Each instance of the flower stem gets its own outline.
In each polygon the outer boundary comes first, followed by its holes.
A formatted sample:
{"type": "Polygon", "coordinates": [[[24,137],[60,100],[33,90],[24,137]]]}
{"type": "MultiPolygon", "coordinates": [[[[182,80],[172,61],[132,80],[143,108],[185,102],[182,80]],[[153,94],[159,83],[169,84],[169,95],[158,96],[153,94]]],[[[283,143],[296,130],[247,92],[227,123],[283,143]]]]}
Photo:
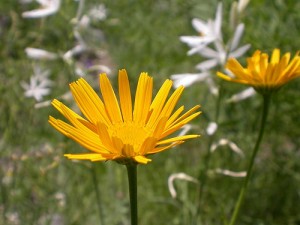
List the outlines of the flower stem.
{"type": "Polygon", "coordinates": [[[131,221],[131,225],[138,225],[138,217],[137,198],[137,165],[135,164],[127,164],[126,166],[127,170],[129,186],[130,205],[131,221]]]}
{"type": "MultiPolygon", "coordinates": [[[[197,192],[196,203],[196,207],[195,218],[192,224],[198,224],[197,220],[201,213],[201,206],[203,198],[203,194],[206,186],[207,180],[207,173],[209,169],[211,160],[211,156],[212,152],[211,151],[211,147],[215,139],[215,133],[214,133],[210,135],[209,136],[208,142],[207,144],[206,153],[204,157],[204,168],[199,171],[198,180],[200,181],[200,185],[197,192]]],[[[220,106],[222,101],[222,97],[224,90],[223,85],[223,81],[220,82],[220,83],[218,96],[216,100],[216,108],[214,120],[218,125],[218,123],[220,112],[220,106]]]]}
{"type": "Polygon", "coordinates": [[[100,221],[100,225],[104,225],[104,217],[102,208],[101,199],[101,195],[99,189],[97,176],[96,169],[96,165],[93,164],[91,169],[93,182],[94,187],[96,195],[97,204],[99,216],[100,221]]]}
{"type": "Polygon", "coordinates": [[[268,114],[270,100],[271,96],[270,94],[265,94],[267,95],[263,95],[263,109],[261,123],[259,132],[257,140],[255,145],[253,151],[250,161],[247,171],[247,174],[242,186],[238,199],[235,205],[234,211],[231,217],[229,225],[234,225],[238,216],[240,209],[244,199],[250,177],[251,177],[253,165],[263,136],[266,122],[268,114]]]}

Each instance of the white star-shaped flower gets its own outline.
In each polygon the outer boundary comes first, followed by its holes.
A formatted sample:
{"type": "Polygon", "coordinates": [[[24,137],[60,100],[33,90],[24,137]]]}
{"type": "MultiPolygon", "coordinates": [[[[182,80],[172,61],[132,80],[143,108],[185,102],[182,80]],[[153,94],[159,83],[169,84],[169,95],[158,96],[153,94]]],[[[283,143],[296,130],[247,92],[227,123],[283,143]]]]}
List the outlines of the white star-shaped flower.
{"type": "Polygon", "coordinates": [[[198,52],[199,51],[207,45],[215,41],[215,40],[222,39],[221,27],[222,21],[222,3],[219,3],[217,8],[215,20],[212,20],[210,18],[207,22],[203,20],[195,18],[192,20],[192,24],[194,28],[199,34],[199,36],[182,36],[181,35],[180,40],[185,43],[191,48],[188,52],[188,56],[198,52]]]}
{"type": "Polygon", "coordinates": [[[106,19],[107,17],[107,12],[106,8],[104,4],[100,4],[96,6],[94,6],[90,11],[89,9],[88,15],[92,20],[97,21],[102,21],[106,19]]]}
{"type": "Polygon", "coordinates": [[[243,34],[244,28],[244,24],[240,23],[236,28],[232,41],[230,42],[225,46],[220,42],[218,42],[218,41],[214,43],[216,49],[213,49],[209,47],[203,47],[198,53],[203,57],[208,59],[196,65],[196,68],[201,71],[206,71],[211,69],[219,65],[223,66],[226,62],[227,59],[231,57],[238,58],[242,56],[247,51],[248,51],[251,46],[250,44],[243,45],[242,47],[238,47],[240,41],[243,34]]]}
{"type": "Polygon", "coordinates": [[[30,77],[30,79],[29,83],[27,83],[23,81],[22,80],[21,85],[25,91],[24,94],[25,96],[29,98],[31,97],[35,98],[36,101],[40,102],[43,98],[45,96],[50,94],[50,88],[52,85],[52,81],[48,79],[49,74],[50,76],[50,72],[49,70],[41,71],[42,70],[38,67],[37,66],[34,70],[34,75],[30,77]]]}

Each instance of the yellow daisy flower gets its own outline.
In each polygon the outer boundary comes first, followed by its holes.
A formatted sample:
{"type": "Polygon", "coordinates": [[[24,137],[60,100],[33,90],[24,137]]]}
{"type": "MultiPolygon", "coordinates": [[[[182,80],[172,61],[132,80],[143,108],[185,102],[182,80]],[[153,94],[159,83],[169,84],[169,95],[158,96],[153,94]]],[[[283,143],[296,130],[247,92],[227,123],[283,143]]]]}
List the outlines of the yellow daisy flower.
{"type": "Polygon", "coordinates": [[[234,77],[218,72],[217,73],[218,76],[228,81],[240,83],[249,85],[256,89],[259,92],[263,94],[271,91],[275,91],[288,82],[300,76],[300,57],[298,51],[291,61],[291,53],[286,53],[280,58],[280,49],[274,49],[270,61],[268,54],[262,52],[258,50],[252,56],[247,59],[247,68],[242,67],[240,63],[236,59],[232,58],[229,59],[225,67],[234,74],[234,77]]]}
{"type": "Polygon", "coordinates": [[[168,98],[169,93],[172,86],[172,80],[166,80],[152,102],[153,78],[146,73],[141,73],[138,83],[133,107],[130,87],[126,70],[120,70],[118,75],[119,89],[119,102],[116,96],[109,80],[105,74],[100,74],[100,88],[102,95],[102,101],[100,98],[88,83],[82,78],[70,84],[70,88],[76,102],[85,118],[77,114],[58,100],[54,99],[51,104],[71,123],[64,122],[51,116],[49,118],[49,123],[58,131],[77,142],[84,147],[91,151],[91,153],[77,154],[64,154],[69,159],[100,161],[113,160],[123,164],[135,162],[145,164],[152,160],[145,156],[160,152],[182,143],[188,139],[199,137],[199,135],[186,135],[175,137],[166,137],[178,130],[201,113],[196,111],[200,108],[199,104],[182,115],[185,106],[180,107],[173,113],[172,113],[184,89],[182,86],[176,89],[172,95],[168,98]]]}

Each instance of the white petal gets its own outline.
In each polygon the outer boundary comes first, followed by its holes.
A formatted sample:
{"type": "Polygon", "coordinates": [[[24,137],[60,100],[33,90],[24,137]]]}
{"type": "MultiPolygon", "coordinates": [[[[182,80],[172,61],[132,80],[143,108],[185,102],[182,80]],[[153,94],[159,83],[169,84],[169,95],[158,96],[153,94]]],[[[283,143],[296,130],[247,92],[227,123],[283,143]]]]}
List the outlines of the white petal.
{"type": "Polygon", "coordinates": [[[22,17],[27,18],[37,18],[46,17],[55,13],[59,10],[60,4],[60,0],[39,0],[39,3],[43,6],[39,9],[37,9],[30,11],[24,12],[22,13],[22,17]]]}
{"type": "Polygon", "coordinates": [[[218,4],[216,14],[215,20],[214,24],[216,25],[214,27],[215,31],[214,29],[215,34],[219,37],[221,37],[221,33],[222,17],[222,2],[221,2],[219,3],[218,4]]]}
{"type": "Polygon", "coordinates": [[[229,57],[238,58],[245,54],[250,48],[251,46],[251,44],[247,44],[237,49],[229,54],[229,57]]]}
{"type": "Polygon", "coordinates": [[[246,89],[245,90],[234,95],[229,99],[225,102],[230,103],[235,103],[241,101],[250,97],[256,94],[256,91],[251,87],[246,89]]]}
{"type": "Polygon", "coordinates": [[[85,45],[77,44],[79,45],[77,45],[70,50],[66,52],[63,56],[63,59],[67,62],[71,62],[73,57],[81,53],[87,49],[85,45]]]}
{"type": "Polygon", "coordinates": [[[237,9],[238,7],[238,12],[241,13],[242,13],[247,6],[250,0],[239,0],[238,3],[238,5],[237,9]]]}
{"type": "Polygon", "coordinates": [[[217,123],[213,122],[210,122],[208,125],[207,130],[206,128],[206,133],[210,136],[214,134],[216,131],[218,127],[217,123]]]}
{"type": "Polygon", "coordinates": [[[208,33],[209,31],[209,29],[205,21],[195,18],[192,21],[192,25],[196,31],[200,34],[204,35],[208,33]]]}
{"type": "Polygon", "coordinates": [[[213,152],[220,146],[224,146],[228,145],[228,146],[232,151],[236,153],[242,157],[244,157],[244,153],[242,151],[235,143],[228,140],[228,139],[223,138],[221,139],[216,143],[214,143],[211,147],[211,152],[213,152]]]}
{"type": "Polygon", "coordinates": [[[52,60],[57,58],[58,56],[57,54],[41,49],[35,48],[31,48],[29,47],[25,49],[25,52],[29,58],[40,60],[40,59],[45,60],[52,60]]]}
{"type": "Polygon", "coordinates": [[[47,107],[51,105],[51,100],[46,100],[48,101],[39,102],[34,105],[34,106],[36,109],[39,108],[47,107]]]}
{"type": "Polygon", "coordinates": [[[208,47],[204,47],[199,53],[200,55],[206,58],[218,58],[219,53],[213,49],[208,47]]]}
{"type": "Polygon", "coordinates": [[[98,71],[98,73],[102,73],[111,74],[112,71],[111,70],[108,66],[102,65],[97,64],[99,65],[94,65],[88,68],[88,71],[98,71]]]}
{"type": "Polygon", "coordinates": [[[202,50],[206,45],[207,44],[201,44],[203,45],[199,45],[195,47],[194,47],[188,51],[187,55],[190,55],[188,56],[195,54],[196,53],[200,53],[202,50]]]}
{"type": "Polygon", "coordinates": [[[219,41],[215,41],[217,42],[214,42],[215,47],[218,53],[219,56],[221,52],[221,54],[226,54],[226,52],[225,48],[226,48],[223,43],[224,42],[219,41]]]}
{"type": "Polygon", "coordinates": [[[179,132],[178,136],[182,136],[187,134],[189,130],[190,131],[192,129],[192,125],[188,124],[184,125],[181,129],[180,134],[179,132]]]}
{"type": "Polygon", "coordinates": [[[230,51],[232,51],[238,47],[240,40],[243,34],[244,29],[244,25],[245,24],[241,23],[236,27],[235,31],[234,36],[232,40],[231,46],[230,47],[230,51]]]}
{"type": "Polygon", "coordinates": [[[175,173],[170,176],[169,175],[168,182],[168,188],[172,197],[176,199],[177,193],[174,186],[174,180],[176,179],[183,180],[191,182],[198,184],[200,182],[197,179],[186,174],[181,172],[182,173],[175,173]]]}
{"type": "Polygon", "coordinates": [[[177,74],[171,75],[171,79],[175,82],[173,84],[175,88],[177,88],[182,85],[183,86],[187,87],[193,84],[193,83],[205,80],[210,74],[206,72],[202,72],[204,73],[192,74],[188,74],[190,73],[184,74],[177,74]]]}
{"type": "Polygon", "coordinates": [[[22,13],[22,17],[25,18],[37,18],[46,17],[55,13],[56,13],[57,10],[56,10],[52,8],[46,8],[42,9],[38,9],[30,11],[24,12],[22,13]]]}
{"type": "Polygon", "coordinates": [[[187,44],[191,47],[194,47],[205,44],[205,45],[211,42],[212,40],[213,42],[213,38],[209,36],[182,36],[181,35],[180,40],[183,42],[187,44]]]}
{"type": "Polygon", "coordinates": [[[228,176],[235,177],[244,177],[248,174],[247,173],[246,171],[239,172],[236,172],[224,169],[217,168],[216,170],[215,168],[215,172],[221,174],[228,176]]]}
{"type": "Polygon", "coordinates": [[[76,66],[75,70],[75,74],[78,76],[83,77],[86,75],[86,72],[81,68],[77,66],[76,66]]]}
{"type": "Polygon", "coordinates": [[[107,12],[106,8],[104,4],[100,4],[100,5],[94,7],[90,10],[89,10],[88,14],[92,19],[96,21],[100,21],[105,20],[107,16],[107,12]]]}
{"type": "Polygon", "coordinates": [[[201,36],[182,36],[180,37],[180,41],[181,41],[187,44],[191,47],[193,47],[203,43],[203,40],[199,37],[201,36]]]}
{"type": "Polygon", "coordinates": [[[196,65],[196,69],[200,70],[201,71],[207,71],[218,65],[218,59],[209,59],[211,60],[206,60],[196,65]]]}

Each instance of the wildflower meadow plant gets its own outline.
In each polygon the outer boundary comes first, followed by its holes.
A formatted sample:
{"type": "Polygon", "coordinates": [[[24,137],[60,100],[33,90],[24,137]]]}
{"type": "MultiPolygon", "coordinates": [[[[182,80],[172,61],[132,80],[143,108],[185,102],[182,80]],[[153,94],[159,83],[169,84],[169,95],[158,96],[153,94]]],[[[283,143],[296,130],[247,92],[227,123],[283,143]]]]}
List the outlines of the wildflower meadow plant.
{"type": "MultiPolygon", "coordinates": [[[[244,33],[245,27],[244,23],[241,22],[242,14],[249,2],[245,0],[241,0],[237,3],[233,1],[229,21],[230,26],[224,27],[222,31],[223,19],[223,3],[219,2],[217,6],[215,20],[210,19],[206,21],[201,19],[195,18],[192,21],[192,26],[198,33],[198,35],[188,36],[181,36],[180,40],[188,45],[190,49],[187,53],[188,57],[196,54],[201,56],[202,61],[195,66],[198,73],[191,73],[175,74],[171,75],[171,79],[174,80],[174,84],[176,87],[180,85],[189,86],[197,82],[204,82],[208,85],[208,89],[215,101],[215,111],[214,116],[208,115],[209,124],[207,130],[207,137],[209,138],[206,155],[204,159],[204,169],[199,171],[198,178],[200,182],[198,195],[199,199],[196,207],[198,212],[195,214],[200,214],[200,205],[202,200],[207,178],[207,172],[209,171],[211,156],[214,151],[214,146],[221,146],[214,143],[218,127],[219,127],[219,118],[221,107],[221,102],[223,94],[222,80],[218,80],[214,72],[219,69],[223,69],[226,62],[229,57],[233,57],[238,58],[242,56],[250,49],[251,45],[247,44],[239,46],[244,33]],[[223,33],[224,29],[231,34],[226,36],[226,39],[223,38],[223,33]]],[[[246,94],[243,92],[234,97],[234,100],[241,100],[253,95],[252,89],[249,89],[246,94]]],[[[233,145],[236,146],[236,144],[228,140],[223,137],[220,141],[228,143],[231,150],[236,153],[232,148],[233,145]]]]}
{"type": "MultiPolygon", "coordinates": [[[[57,49],[51,52],[42,48],[30,47],[26,47],[24,50],[28,58],[35,61],[36,65],[40,64],[42,65],[44,61],[58,61],[62,60],[69,68],[75,74],[79,76],[84,76],[88,74],[97,74],[103,72],[107,74],[111,73],[110,67],[99,62],[101,58],[107,57],[106,52],[97,45],[104,40],[102,31],[92,27],[91,23],[104,20],[107,18],[107,12],[104,4],[94,5],[91,9],[86,12],[84,11],[85,7],[85,0],[81,0],[77,2],[74,1],[73,4],[78,4],[76,15],[68,25],[72,28],[74,38],[75,40],[74,46],[70,49],[62,53],[60,49],[57,49]],[[96,46],[90,43],[83,37],[83,33],[87,33],[98,41],[96,46]]],[[[49,99],[43,102],[40,102],[44,96],[49,95],[51,91],[50,86],[51,82],[55,82],[48,76],[44,78],[42,83],[41,76],[35,75],[30,78],[30,84],[28,84],[24,81],[21,82],[21,86],[25,89],[25,97],[34,97],[39,102],[34,108],[42,108],[50,105],[50,101],[49,99]]],[[[23,18],[37,19],[41,19],[57,13],[60,10],[61,0],[36,0],[41,6],[41,8],[22,13],[23,18]]],[[[31,3],[29,2],[23,2],[23,4],[31,3]]],[[[110,62],[107,58],[105,61],[110,62]]]]}
{"type": "Polygon", "coordinates": [[[137,164],[148,164],[151,160],[148,156],[168,149],[183,143],[186,140],[199,137],[199,135],[186,135],[174,137],[168,137],[200,114],[197,109],[201,106],[197,105],[183,114],[184,106],[179,107],[174,113],[174,109],[184,89],[182,86],[175,90],[172,95],[168,98],[169,93],[172,86],[172,80],[166,80],[152,102],[153,79],[146,73],[141,73],[136,90],[134,103],[132,103],[132,98],[127,74],[125,70],[120,70],[118,75],[119,87],[119,102],[116,96],[109,80],[105,74],[100,74],[100,88],[102,95],[102,101],[89,84],[82,78],[77,81],[70,84],[70,88],[74,98],[85,118],[81,117],[58,100],[53,100],[52,104],[70,123],[70,124],[50,116],[49,123],[58,131],[80,144],[92,152],[79,154],[65,154],[66,158],[80,160],[89,160],[93,162],[112,160],[118,163],[126,165],[128,173],[131,208],[131,225],[137,224],[137,164]]]}
{"type": "Polygon", "coordinates": [[[4,1],[0,2],[0,80],[0,209],[0,225],[44,224],[59,225],[79,224],[84,225],[133,224],[154,225],[247,225],[297,225],[300,220],[300,175],[300,128],[298,91],[300,87],[299,70],[299,22],[300,1],[219,0],[207,1],[146,1],[26,0],[4,1]],[[123,70],[117,70],[130,64],[130,73],[123,70]],[[140,67],[149,72],[140,74],[140,67]],[[281,48],[273,51],[274,45],[281,48]]]}
{"type": "Polygon", "coordinates": [[[260,127],[257,140],[254,147],[247,171],[247,174],[242,186],[239,196],[236,202],[235,208],[230,221],[230,225],[234,225],[236,222],[240,208],[243,202],[244,198],[252,172],[253,165],[263,136],[269,110],[270,102],[273,93],[277,92],[283,86],[294,79],[300,77],[300,57],[298,51],[291,60],[291,55],[289,52],[284,54],[281,58],[280,53],[280,49],[274,49],[270,58],[269,55],[258,50],[252,56],[247,59],[247,67],[242,67],[240,63],[236,59],[232,58],[227,61],[226,68],[229,70],[230,74],[226,74],[219,72],[216,74],[220,77],[230,82],[234,82],[252,86],[263,98],[263,108],[260,127]]]}
{"type": "MultiPolygon", "coordinates": [[[[223,40],[222,27],[223,18],[222,17],[222,11],[223,7],[221,2],[217,7],[216,16],[215,20],[210,20],[206,21],[196,18],[192,19],[192,25],[199,34],[198,36],[181,36],[180,40],[185,43],[191,48],[187,54],[190,56],[196,54],[208,59],[197,64],[195,68],[201,72],[197,73],[187,73],[171,75],[171,79],[175,80],[175,85],[179,86],[180,85],[189,86],[197,82],[207,81],[210,90],[213,95],[218,95],[219,91],[217,85],[215,85],[211,74],[214,74],[213,69],[223,67],[229,57],[239,58],[247,52],[251,46],[249,43],[239,47],[239,44],[243,35],[245,27],[243,23],[238,23],[238,21],[239,17],[235,15],[235,22],[237,25],[232,28],[234,34],[226,41],[223,40]]],[[[240,11],[236,7],[232,7],[232,13],[240,15],[246,6],[246,3],[240,11]]],[[[239,2],[245,2],[244,0],[239,2]]]]}

